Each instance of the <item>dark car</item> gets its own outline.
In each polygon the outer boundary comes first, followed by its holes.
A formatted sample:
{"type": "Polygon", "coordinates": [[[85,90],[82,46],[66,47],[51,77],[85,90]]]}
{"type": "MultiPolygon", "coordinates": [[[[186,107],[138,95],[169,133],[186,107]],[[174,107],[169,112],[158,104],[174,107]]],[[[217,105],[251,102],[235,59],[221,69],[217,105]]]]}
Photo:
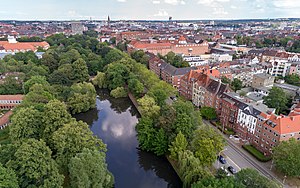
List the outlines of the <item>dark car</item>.
{"type": "Polygon", "coordinates": [[[222,164],[226,164],[226,162],[225,158],[221,155],[219,157],[218,155],[218,159],[222,164]]]}
{"type": "Polygon", "coordinates": [[[232,174],[236,174],[237,173],[235,169],[233,168],[235,167],[229,166],[228,169],[232,174]]]}

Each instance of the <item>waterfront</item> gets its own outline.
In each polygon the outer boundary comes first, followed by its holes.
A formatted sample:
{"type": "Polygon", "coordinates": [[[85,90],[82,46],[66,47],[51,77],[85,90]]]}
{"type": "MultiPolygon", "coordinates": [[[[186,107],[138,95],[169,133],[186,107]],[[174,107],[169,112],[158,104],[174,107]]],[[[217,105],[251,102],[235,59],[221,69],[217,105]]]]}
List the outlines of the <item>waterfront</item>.
{"type": "Polygon", "coordinates": [[[82,120],[88,123],[94,134],[100,137],[107,146],[107,161],[109,170],[112,172],[115,178],[115,187],[117,188],[121,187],[128,188],[166,188],[164,187],[173,188],[181,187],[181,182],[177,175],[165,157],[158,157],[153,154],[139,150],[136,135],[135,126],[138,121],[139,114],[131,102],[128,98],[120,99],[115,99],[111,98],[106,90],[99,90],[96,103],[96,108],[82,114],[76,115],[77,120],[82,120]]]}

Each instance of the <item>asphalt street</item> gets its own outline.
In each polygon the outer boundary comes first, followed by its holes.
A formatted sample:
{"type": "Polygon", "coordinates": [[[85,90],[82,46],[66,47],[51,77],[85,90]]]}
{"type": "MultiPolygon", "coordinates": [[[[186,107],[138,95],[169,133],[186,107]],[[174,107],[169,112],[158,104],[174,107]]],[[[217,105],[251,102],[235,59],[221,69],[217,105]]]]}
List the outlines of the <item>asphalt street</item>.
{"type": "MultiPolygon", "coordinates": [[[[282,180],[278,179],[278,177],[269,169],[267,165],[259,161],[252,156],[250,154],[237,144],[236,145],[235,141],[229,138],[225,135],[220,132],[216,127],[212,125],[207,121],[204,120],[205,123],[211,126],[217,130],[224,138],[227,142],[227,145],[222,152],[223,158],[224,156],[227,162],[226,168],[230,165],[234,167],[238,172],[240,169],[249,168],[255,169],[263,175],[268,178],[276,181],[280,184],[285,187],[289,187],[285,185],[283,185],[282,180]]],[[[218,168],[218,161],[213,165],[218,168]]],[[[221,163],[219,165],[221,168],[221,163]]]]}

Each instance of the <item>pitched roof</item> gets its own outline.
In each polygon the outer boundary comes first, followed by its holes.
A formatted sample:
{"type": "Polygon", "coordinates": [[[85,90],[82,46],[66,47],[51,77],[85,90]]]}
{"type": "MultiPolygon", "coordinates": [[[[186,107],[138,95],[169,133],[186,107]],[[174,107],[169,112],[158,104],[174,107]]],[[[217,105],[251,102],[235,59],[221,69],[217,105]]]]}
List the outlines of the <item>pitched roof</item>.
{"type": "Polygon", "coordinates": [[[0,95],[0,100],[24,100],[22,99],[26,96],[22,95],[0,95]]]}
{"type": "Polygon", "coordinates": [[[1,117],[0,118],[0,126],[1,126],[9,122],[9,117],[13,114],[12,110],[11,110],[7,112],[1,117]]]}

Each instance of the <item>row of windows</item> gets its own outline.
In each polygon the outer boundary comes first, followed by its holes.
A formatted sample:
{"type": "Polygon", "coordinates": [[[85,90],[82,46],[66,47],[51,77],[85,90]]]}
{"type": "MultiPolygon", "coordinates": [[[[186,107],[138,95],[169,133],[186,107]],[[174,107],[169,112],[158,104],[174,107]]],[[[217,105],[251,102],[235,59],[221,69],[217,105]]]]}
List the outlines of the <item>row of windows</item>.
{"type": "Polygon", "coordinates": [[[19,100],[0,100],[0,104],[19,104],[22,102],[19,100]]]}

